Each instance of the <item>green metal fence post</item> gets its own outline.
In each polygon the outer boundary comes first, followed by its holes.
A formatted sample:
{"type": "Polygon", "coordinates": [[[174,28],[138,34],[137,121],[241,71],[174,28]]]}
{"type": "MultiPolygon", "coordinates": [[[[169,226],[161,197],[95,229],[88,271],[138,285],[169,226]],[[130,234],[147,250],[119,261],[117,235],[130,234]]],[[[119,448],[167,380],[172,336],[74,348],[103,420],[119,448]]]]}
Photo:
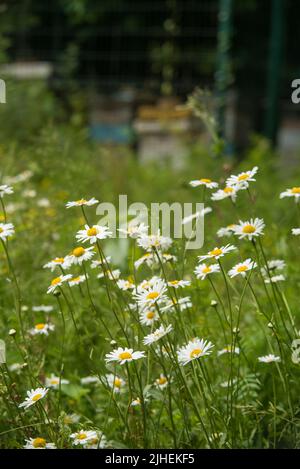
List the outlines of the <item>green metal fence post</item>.
{"type": "Polygon", "coordinates": [[[269,138],[274,145],[276,141],[279,119],[279,98],[280,94],[281,70],[283,54],[283,41],[284,19],[284,0],[272,0],[271,24],[271,28],[269,48],[269,55],[267,77],[266,100],[266,106],[264,124],[264,135],[269,138]]]}
{"type": "Polygon", "coordinates": [[[218,32],[217,41],[218,39],[217,67],[215,75],[215,83],[217,102],[217,119],[218,129],[220,137],[224,137],[225,118],[226,100],[226,92],[231,78],[230,61],[230,51],[232,27],[232,18],[233,0],[219,0],[219,11],[218,32]]]}

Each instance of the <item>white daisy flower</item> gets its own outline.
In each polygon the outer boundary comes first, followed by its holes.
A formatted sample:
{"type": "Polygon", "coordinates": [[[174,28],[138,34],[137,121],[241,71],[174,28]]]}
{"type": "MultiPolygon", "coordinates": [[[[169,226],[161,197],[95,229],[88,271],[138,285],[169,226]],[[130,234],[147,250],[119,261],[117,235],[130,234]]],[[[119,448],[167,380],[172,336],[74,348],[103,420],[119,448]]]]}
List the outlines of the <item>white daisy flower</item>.
{"type": "Polygon", "coordinates": [[[41,312],[48,313],[52,311],[53,311],[54,307],[50,305],[37,305],[32,307],[32,311],[37,312],[41,312]]]}
{"type": "Polygon", "coordinates": [[[104,278],[105,275],[108,279],[113,281],[118,279],[120,277],[121,273],[122,272],[118,269],[114,269],[116,270],[112,270],[106,271],[106,274],[105,274],[102,272],[99,274],[97,276],[98,279],[104,278]]]}
{"type": "Polygon", "coordinates": [[[12,187],[8,185],[4,184],[5,185],[0,185],[0,196],[2,199],[4,195],[9,195],[13,193],[14,192],[12,187]]]}
{"type": "MultiPolygon", "coordinates": [[[[148,252],[134,262],[135,269],[138,269],[141,265],[145,264],[149,267],[153,267],[153,264],[157,264],[160,262],[159,261],[156,254],[152,252],[148,252]]],[[[160,259],[162,263],[171,262],[176,262],[177,259],[176,256],[172,255],[168,253],[160,253],[160,259]]]]}
{"type": "Polygon", "coordinates": [[[143,235],[138,238],[137,243],[137,244],[145,250],[149,252],[150,252],[154,249],[165,251],[169,249],[169,248],[172,244],[172,240],[171,238],[160,235],[160,231],[159,229],[157,234],[149,235],[143,235]]]}
{"type": "Polygon", "coordinates": [[[167,378],[163,375],[165,374],[160,374],[160,377],[155,380],[155,386],[162,390],[166,388],[167,387],[169,383],[167,378]]]}
{"type": "Polygon", "coordinates": [[[12,236],[15,232],[14,225],[11,223],[0,223],[0,239],[4,241],[8,238],[12,236]]]}
{"type": "Polygon", "coordinates": [[[139,313],[141,314],[139,315],[141,324],[145,325],[150,326],[154,324],[154,322],[159,320],[159,316],[157,312],[154,308],[148,308],[139,313]]]}
{"type": "Polygon", "coordinates": [[[100,202],[94,198],[94,197],[88,200],[84,199],[80,199],[76,201],[71,201],[67,202],[66,207],[67,208],[69,208],[77,206],[91,206],[96,204],[100,202]]]}
{"type": "Polygon", "coordinates": [[[151,267],[156,261],[157,263],[157,259],[154,253],[147,253],[141,257],[134,262],[135,269],[138,269],[141,265],[145,264],[149,267],[151,267]]]}
{"type": "Polygon", "coordinates": [[[287,197],[294,197],[296,204],[299,200],[300,196],[300,187],[295,187],[288,189],[280,194],[280,199],[287,197]]]}
{"type": "Polygon", "coordinates": [[[237,383],[237,379],[235,378],[231,380],[230,380],[220,383],[220,386],[223,388],[227,388],[231,386],[231,385],[233,386],[237,383]]]}
{"type": "Polygon", "coordinates": [[[24,407],[26,409],[33,405],[41,399],[44,398],[47,393],[49,389],[45,388],[39,388],[41,387],[34,389],[30,390],[32,391],[27,391],[27,397],[26,397],[24,402],[20,403],[18,407],[20,408],[24,407]]]}
{"type": "Polygon", "coordinates": [[[213,273],[216,273],[220,271],[220,266],[217,264],[208,265],[204,263],[197,265],[194,271],[195,274],[197,278],[203,280],[205,279],[207,275],[209,275],[213,273]]]}
{"type": "Polygon", "coordinates": [[[37,206],[42,208],[46,208],[50,207],[51,204],[50,203],[49,199],[45,198],[42,198],[37,201],[37,206]]]}
{"type": "Polygon", "coordinates": [[[136,288],[135,287],[134,283],[129,279],[127,280],[120,279],[117,281],[117,285],[121,290],[126,291],[132,289],[136,288]]]}
{"type": "Polygon", "coordinates": [[[233,187],[227,186],[224,188],[219,190],[212,194],[211,199],[211,200],[216,201],[222,200],[226,198],[231,198],[233,202],[236,200],[237,196],[237,192],[243,188],[241,187],[233,187]]]}
{"type": "Polygon", "coordinates": [[[165,306],[161,308],[161,312],[164,312],[169,310],[173,308],[177,308],[181,311],[183,311],[188,308],[190,308],[193,306],[191,300],[189,296],[181,298],[171,298],[171,299],[165,306]]]}
{"type": "Polygon", "coordinates": [[[55,389],[59,388],[59,385],[62,384],[69,384],[69,380],[64,379],[60,379],[60,377],[56,376],[52,373],[50,377],[46,377],[45,381],[45,385],[47,388],[51,388],[55,389]]]}
{"type": "Polygon", "coordinates": [[[193,187],[197,187],[203,185],[207,188],[212,189],[218,187],[218,183],[206,178],[204,178],[197,180],[193,180],[188,183],[193,187]]]}
{"type": "Polygon", "coordinates": [[[13,184],[21,182],[23,182],[29,179],[33,176],[33,172],[29,170],[26,170],[19,174],[19,175],[7,177],[5,179],[5,183],[9,184],[13,184]]]}
{"type": "Polygon", "coordinates": [[[25,364],[15,363],[11,364],[8,368],[9,368],[9,371],[14,372],[18,374],[20,374],[22,370],[23,369],[25,364]]]}
{"type": "Polygon", "coordinates": [[[278,356],[272,355],[274,354],[269,354],[269,355],[258,357],[258,361],[260,362],[267,363],[276,362],[280,362],[281,360],[282,359],[278,356]]]}
{"type": "Polygon", "coordinates": [[[81,246],[77,247],[76,247],[68,257],[71,265],[73,264],[76,265],[80,265],[85,261],[87,261],[91,259],[95,254],[94,247],[84,248],[81,246]]]}
{"type": "Polygon", "coordinates": [[[189,286],[190,286],[191,282],[188,280],[173,280],[168,282],[168,286],[175,288],[175,289],[182,288],[189,286]]]}
{"type": "Polygon", "coordinates": [[[210,207],[206,207],[200,211],[195,212],[195,213],[185,217],[184,218],[182,221],[182,225],[186,225],[187,224],[195,219],[199,220],[198,219],[205,216],[207,214],[212,212],[212,208],[210,207]]]}
{"type": "Polygon", "coordinates": [[[109,387],[112,388],[114,393],[120,393],[125,384],[125,381],[121,378],[120,377],[113,374],[109,374],[105,376],[109,387]]]}
{"type": "Polygon", "coordinates": [[[177,257],[168,253],[162,253],[160,256],[160,257],[163,263],[164,262],[175,262],[177,261],[177,257]]]}
{"type": "Polygon", "coordinates": [[[69,274],[66,275],[61,275],[58,277],[54,278],[51,282],[50,286],[48,287],[47,294],[54,293],[58,287],[59,287],[73,276],[69,274]]]}
{"type": "Polygon", "coordinates": [[[144,337],[143,342],[146,345],[150,345],[159,340],[174,329],[172,325],[169,325],[165,328],[162,324],[161,326],[152,333],[151,333],[144,337]]]}
{"type": "Polygon", "coordinates": [[[80,416],[78,414],[72,413],[74,414],[68,414],[64,417],[63,421],[65,425],[69,425],[77,423],[80,421],[80,416]]]}
{"type": "Polygon", "coordinates": [[[127,228],[122,228],[118,229],[119,232],[127,235],[131,238],[135,239],[138,238],[143,235],[147,235],[149,227],[143,223],[141,223],[138,225],[134,223],[129,223],[127,228]]]}
{"type": "Polygon", "coordinates": [[[228,275],[232,278],[238,275],[242,275],[244,277],[246,276],[246,272],[253,269],[257,267],[257,264],[249,258],[244,261],[235,265],[235,266],[228,271],[228,275]]]}
{"type": "Polygon", "coordinates": [[[97,439],[97,432],[92,430],[80,430],[79,432],[73,433],[69,437],[73,440],[73,444],[76,445],[85,445],[92,441],[92,440],[97,439]]]}
{"type": "Polygon", "coordinates": [[[154,286],[158,281],[163,281],[160,277],[156,276],[154,276],[149,279],[150,280],[144,280],[138,285],[138,289],[147,290],[154,286]]]}
{"type": "Polygon", "coordinates": [[[209,251],[206,255],[198,256],[198,258],[200,262],[207,259],[216,259],[216,260],[222,257],[229,252],[236,250],[236,247],[232,245],[228,244],[225,246],[219,247],[215,247],[213,250],[209,251]]]}
{"type": "Polygon", "coordinates": [[[95,384],[100,384],[100,379],[96,376],[88,376],[80,379],[80,381],[82,385],[95,384]]]}
{"type": "Polygon", "coordinates": [[[143,307],[149,306],[154,304],[158,302],[161,302],[167,299],[166,295],[167,287],[165,281],[158,279],[147,289],[139,286],[133,296],[136,300],[139,305],[143,307]]]}
{"type": "MultiPolygon", "coordinates": [[[[286,264],[284,260],[276,259],[272,260],[270,260],[267,262],[268,268],[270,271],[279,270],[283,270],[286,266],[286,264]]],[[[264,268],[262,268],[262,270],[265,274],[266,273],[266,269],[264,268]]]]}
{"type": "Polygon", "coordinates": [[[285,276],[281,274],[282,275],[280,275],[271,276],[271,278],[267,278],[263,281],[267,284],[271,283],[275,283],[283,281],[285,281],[285,276]]]}
{"type": "Polygon", "coordinates": [[[94,244],[96,243],[98,239],[102,240],[113,236],[111,231],[109,231],[108,227],[99,225],[94,225],[90,228],[86,223],[85,228],[86,229],[81,230],[80,229],[76,235],[76,239],[80,242],[90,242],[90,244],[94,244]]]}
{"type": "Polygon", "coordinates": [[[212,343],[202,339],[196,338],[190,341],[189,341],[187,345],[181,347],[177,352],[178,360],[181,365],[185,365],[191,361],[199,358],[206,355],[210,354],[212,350],[211,350],[214,346],[212,343]]]}
{"type": "Polygon", "coordinates": [[[129,404],[133,407],[139,406],[141,405],[141,401],[139,397],[135,398],[137,399],[132,400],[131,404],[129,404]]]}
{"type": "Polygon", "coordinates": [[[36,190],[32,189],[27,189],[22,192],[22,196],[26,198],[35,198],[37,194],[36,190]]]}
{"type": "Polygon", "coordinates": [[[218,356],[220,356],[224,354],[231,353],[239,354],[240,352],[240,348],[238,347],[233,347],[229,345],[230,346],[225,347],[221,350],[218,351],[218,356]]]}
{"type": "MultiPolygon", "coordinates": [[[[78,285],[86,281],[86,279],[85,275],[81,275],[74,277],[69,280],[68,283],[70,286],[71,287],[78,285]]],[[[88,278],[88,273],[87,276],[88,278]]]]}
{"type": "Polygon", "coordinates": [[[98,431],[97,433],[97,437],[90,440],[88,442],[85,446],[85,449],[101,449],[105,448],[107,444],[107,440],[104,434],[103,433],[98,431]]]}
{"type": "Polygon", "coordinates": [[[250,185],[247,183],[252,182],[257,180],[254,177],[258,170],[258,166],[255,166],[252,170],[246,171],[241,173],[237,175],[231,175],[226,181],[226,185],[229,186],[237,186],[242,185],[246,187],[246,188],[250,185]]]}
{"type": "Polygon", "coordinates": [[[68,256],[64,257],[57,257],[44,265],[43,268],[49,268],[51,271],[52,272],[54,271],[56,267],[60,267],[65,270],[69,268],[71,265],[70,257],[68,256]]]}
{"type": "Polygon", "coordinates": [[[235,225],[233,224],[231,224],[226,227],[224,227],[220,228],[217,232],[217,236],[220,237],[228,237],[232,236],[234,229],[235,225]]]}
{"type": "Polygon", "coordinates": [[[56,449],[56,447],[54,443],[47,443],[47,442],[44,438],[38,437],[34,438],[31,438],[26,440],[25,439],[26,443],[23,447],[25,449],[56,449]]]}
{"type": "Polygon", "coordinates": [[[98,268],[102,266],[111,261],[111,256],[106,256],[106,259],[100,260],[92,260],[91,264],[91,268],[94,269],[98,268]]]}
{"type": "Polygon", "coordinates": [[[257,236],[264,235],[263,230],[265,226],[264,220],[262,219],[257,218],[253,219],[252,218],[248,221],[243,222],[240,219],[239,224],[235,225],[234,229],[233,230],[235,235],[236,235],[241,239],[246,238],[250,240],[250,241],[257,236]]]}
{"type": "Polygon", "coordinates": [[[293,228],[292,230],[292,234],[296,236],[299,236],[300,234],[300,228],[293,228]]]}
{"type": "Polygon", "coordinates": [[[135,351],[134,353],[133,349],[125,347],[125,348],[118,347],[118,348],[107,354],[106,355],[106,362],[116,361],[120,363],[122,365],[125,363],[145,357],[145,352],[143,351],[135,351]]]}
{"type": "Polygon", "coordinates": [[[53,324],[45,323],[38,323],[33,328],[29,330],[29,333],[34,336],[35,335],[44,335],[48,336],[50,331],[52,331],[56,328],[55,327],[53,324]]]}

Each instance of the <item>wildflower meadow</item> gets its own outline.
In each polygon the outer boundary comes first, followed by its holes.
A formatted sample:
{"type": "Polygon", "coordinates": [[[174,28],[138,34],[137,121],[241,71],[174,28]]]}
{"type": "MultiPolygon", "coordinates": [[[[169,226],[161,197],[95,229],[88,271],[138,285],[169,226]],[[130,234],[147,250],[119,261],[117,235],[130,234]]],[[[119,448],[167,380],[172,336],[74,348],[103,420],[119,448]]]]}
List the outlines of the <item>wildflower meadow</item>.
{"type": "Polygon", "coordinates": [[[240,163],[222,156],[212,156],[203,144],[192,147],[186,166],[181,170],[172,169],[167,162],[139,163],[130,151],[117,156],[112,149],[100,150],[88,142],[85,134],[71,125],[63,130],[49,126],[33,141],[22,144],[2,143],[1,158],[4,162],[0,188],[1,215],[0,230],[0,317],[1,357],[0,402],[1,413],[0,444],[3,448],[36,449],[175,448],[300,448],[299,366],[300,358],[299,265],[300,205],[300,174],[295,171],[283,171],[277,158],[264,140],[257,140],[240,163]],[[119,194],[127,194],[131,202],[181,202],[204,203],[204,210],[190,216],[194,230],[201,221],[204,232],[204,245],[197,249],[186,249],[186,240],[164,235],[161,229],[151,233],[149,224],[131,221],[122,229],[124,239],[114,236],[111,225],[100,223],[96,208],[100,202],[116,203],[119,194]]]}

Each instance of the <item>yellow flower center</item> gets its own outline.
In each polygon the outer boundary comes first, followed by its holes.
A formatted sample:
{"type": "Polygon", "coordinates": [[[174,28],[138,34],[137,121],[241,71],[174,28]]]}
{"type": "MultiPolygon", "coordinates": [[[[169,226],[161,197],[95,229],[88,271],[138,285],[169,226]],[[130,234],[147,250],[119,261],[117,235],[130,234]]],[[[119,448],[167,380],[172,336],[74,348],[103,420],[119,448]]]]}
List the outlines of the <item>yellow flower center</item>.
{"type": "Polygon", "coordinates": [[[202,178],[201,180],[200,178],[200,182],[207,183],[211,183],[212,182],[211,179],[202,178]]]}
{"type": "Polygon", "coordinates": [[[241,181],[245,180],[249,178],[249,174],[245,173],[242,173],[242,174],[238,176],[238,180],[241,181]]]}
{"type": "Polygon", "coordinates": [[[79,275],[78,277],[76,277],[70,280],[73,282],[79,282],[81,279],[79,275]]]}
{"type": "Polygon", "coordinates": [[[155,313],[151,311],[148,311],[146,314],[147,319],[153,319],[155,315],[155,313]]]}
{"type": "Polygon", "coordinates": [[[119,355],[119,359],[122,360],[131,359],[132,357],[131,353],[127,352],[121,352],[119,355]]]}
{"type": "Polygon", "coordinates": [[[202,349],[199,348],[198,350],[197,348],[193,350],[190,353],[190,358],[194,358],[199,356],[202,352],[202,349]]]}
{"type": "Polygon", "coordinates": [[[218,256],[223,253],[222,249],[218,248],[217,248],[213,249],[213,250],[209,252],[209,255],[214,256],[218,256]]]}
{"type": "Polygon", "coordinates": [[[165,377],[160,377],[158,380],[159,385],[163,385],[167,382],[167,378],[165,377]]]}
{"type": "Polygon", "coordinates": [[[90,440],[89,445],[94,445],[98,443],[98,438],[94,438],[90,440]]]}
{"type": "Polygon", "coordinates": [[[170,284],[175,286],[178,285],[179,281],[177,280],[172,280],[174,281],[170,281],[170,284]]]}
{"type": "Polygon", "coordinates": [[[230,187],[226,187],[222,190],[226,193],[232,193],[233,191],[234,190],[230,187]]]}
{"type": "Polygon", "coordinates": [[[61,277],[57,277],[55,278],[51,281],[51,285],[54,286],[60,283],[61,281],[61,277]]]}
{"type": "Polygon", "coordinates": [[[58,263],[63,263],[64,262],[64,258],[62,257],[58,257],[60,258],[55,258],[53,261],[53,262],[58,263]]]}
{"type": "Polygon", "coordinates": [[[246,225],[245,225],[242,230],[244,232],[242,233],[250,234],[255,232],[256,230],[255,226],[254,226],[250,224],[246,225]]]}
{"type": "Polygon", "coordinates": [[[80,199],[75,202],[80,205],[87,203],[85,202],[88,202],[84,199],[80,199]]]}
{"type": "Polygon", "coordinates": [[[291,190],[293,194],[300,194],[300,187],[293,187],[292,190],[291,190]]]}
{"type": "Polygon", "coordinates": [[[206,273],[210,273],[211,272],[211,268],[208,266],[207,266],[203,268],[202,271],[202,272],[206,274],[206,273]]]}
{"type": "Polygon", "coordinates": [[[32,397],[32,401],[36,402],[37,401],[42,398],[42,394],[40,393],[38,393],[32,397]]]}
{"type": "Polygon", "coordinates": [[[122,383],[120,379],[119,378],[115,378],[114,382],[114,386],[120,388],[122,383]]]}
{"type": "Polygon", "coordinates": [[[72,252],[72,254],[76,257],[80,257],[85,253],[85,249],[82,247],[79,247],[75,248],[72,252]]]}
{"type": "Polygon", "coordinates": [[[146,297],[147,300],[152,300],[156,299],[159,295],[159,293],[157,292],[150,292],[146,297]]]}
{"type": "Polygon", "coordinates": [[[33,447],[36,448],[45,448],[46,444],[46,440],[42,438],[35,438],[32,443],[33,447]]]}
{"type": "Polygon", "coordinates": [[[86,433],[80,433],[82,434],[77,434],[77,439],[82,440],[87,438],[87,437],[86,433]]]}
{"type": "Polygon", "coordinates": [[[248,270],[248,267],[245,265],[243,265],[237,268],[237,272],[244,272],[248,270]]]}
{"type": "Polygon", "coordinates": [[[59,380],[55,378],[54,378],[50,380],[50,383],[54,385],[55,385],[59,384],[59,380]]]}
{"type": "Polygon", "coordinates": [[[35,325],[35,329],[40,330],[44,329],[45,325],[44,323],[39,323],[35,325]]]}
{"type": "Polygon", "coordinates": [[[97,234],[97,232],[96,228],[92,227],[93,228],[89,228],[87,231],[87,236],[92,237],[92,236],[96,236],[97,234]]]}

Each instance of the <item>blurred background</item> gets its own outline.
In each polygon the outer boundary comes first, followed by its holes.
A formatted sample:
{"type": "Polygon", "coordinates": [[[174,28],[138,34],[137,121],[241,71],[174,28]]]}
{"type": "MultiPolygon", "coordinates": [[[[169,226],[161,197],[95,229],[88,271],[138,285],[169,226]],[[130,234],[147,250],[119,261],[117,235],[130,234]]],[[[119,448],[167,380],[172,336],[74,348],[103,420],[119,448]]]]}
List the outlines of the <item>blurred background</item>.
{"type": "MultiPolygon", "coordinates": [[[[199,191],[190,187],[189,180],[209,177],[222,185],[230,174],[258,165],[256,212],[276,233],[276,244],[271,237],[266,241],[272,255],[295,256],[286,239],[286,226],[294,226],[295,210],[288,210],[278,194],[287,187],[299,187],[300,131],[299,106],[291,101],[291,82],[300,76],[298,45],[300,41],[299,18],[300,0],[56,0],[1,0],[0,5],[0,77],[6,84],[6,103],[0,103],[0,183],[13,184],[15,193],[6,209],[9,219],[17,226],[23,241],[15,252],[15,257],[29,295],[40,292],[42,281],[46,290],[49,280],[46,275],[41,281],[40,268],[48,259],[64,253],[74,241],[74,233],[84,221],[64,208],[66,201],[95,196],[99,200],[118,204],[118,194],[127,194],[129,202],[199,202],[199,191]]],[[[215,233],[219,227],[232,223],[231,202],[227,200],[215,206],[216,217],[207,216],[206,233],[215,233]]],[[[116,265],[126,268],[129,246],[112,239],[106,246],[116,265]]],[[[240,198],[238,202],[240,213],[249,213],[249,200],[240,198]]],[[[0,222],[6,218],[0,210],[0,222]]]]}
{"type": "Polygon", "coordinates": [[[125,145],[136,151],[140,160],[159,159],[171,154],[175,165],[180,165],[191,143],[200,137],[206,142],[211,112],[215,119],[214,130],[225,142],[222,152],[240,157],[254,134],[264,135],[292,164],[299,161],[297,155],[300,144],[299,106],[291,102],[291,82],[300,75],[298,52],[300,33],[298,25],[299,0],[94,0],[2,0],[0,4],[0,77],[6,81],[6,105],[0,105],[1,128],[0,133],[2,140],[11,136],[29,139],[50,121],[64,123],[69,122],[87,129],[89,138],[104,145],[125,145]],[[189,106],[183,106],[189,97],[189,106]]]}

